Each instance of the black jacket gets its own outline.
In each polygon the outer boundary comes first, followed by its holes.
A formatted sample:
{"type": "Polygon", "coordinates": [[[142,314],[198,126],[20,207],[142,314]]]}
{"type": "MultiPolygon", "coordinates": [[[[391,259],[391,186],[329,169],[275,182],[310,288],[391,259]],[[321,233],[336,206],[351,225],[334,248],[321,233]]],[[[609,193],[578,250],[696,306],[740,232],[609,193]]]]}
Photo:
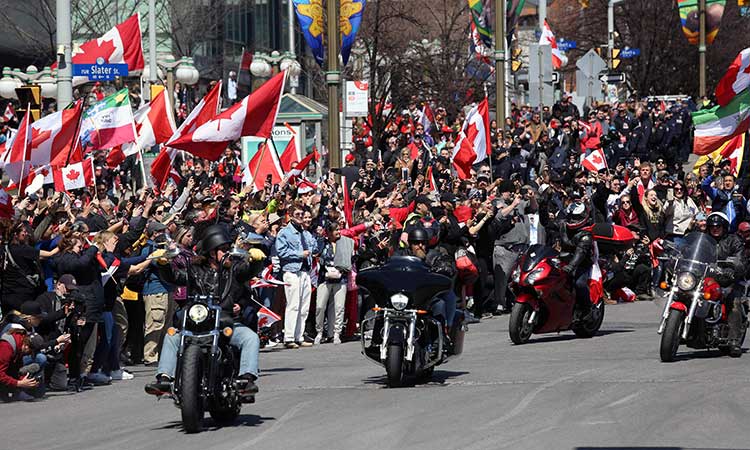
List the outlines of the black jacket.
{"type": "Polygon", "coordinates": [[[582,267],[587,267],[593,265],[592,252],[594,241],[593,236],[590,231],[582,231],[577,232],[570,237],[568,232],[561,232],[561,244],[563,252],[567,252],[572,254],[572,258],[569,260],[569,264],[572,268],[572,273],[582,267]]]}
{"type": "Polygon", "coordinates": [[[717,258],[719,261],[729,259],[733,259],[732,267],[720,276],[716,277],[719,284],[723,286],[729,286],[740,280],[745,279],[745,260],[743,255],[744,249],[744,245],[740,237],[734,234],[728,234],[718,241],[717,250],[717,258]]]}
{"type": "Polygon", "coordinates": [[[79,255],[74,253],[66,252],[56,257],[54,261],[58,275],[67,274],[73,275],[76,279],[81,296],[85,299],[85,317],[88,322],[100,322],[102,319],[102,313],[104,310],[105,300],[103,287],[101,283],[101,273],[103,269],[99,264],[96,257],[98,252],[97,247],[91,246],[79,255]]]}

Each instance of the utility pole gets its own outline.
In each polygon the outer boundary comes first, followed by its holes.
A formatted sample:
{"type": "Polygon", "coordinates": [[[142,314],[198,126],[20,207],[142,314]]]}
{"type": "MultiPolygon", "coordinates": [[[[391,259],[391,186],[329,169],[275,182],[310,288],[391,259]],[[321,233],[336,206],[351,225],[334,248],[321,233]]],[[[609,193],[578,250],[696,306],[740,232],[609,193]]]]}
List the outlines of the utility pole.
{"type": "Polygon", "coordinates": [[[72,54],[71,50],[72,46],[71,25],[71,0],[56,0],[56,15],[57,19],[56,24],[58,67],[57,82],[57,99],[58,109],[62,109],[72,102],[72,54]]]}
{"type": "Polygon", "coordinates": [[[546,4],[547,0],[539,0],[538,10],[539,24],[539,28],[543,33],[544,24],[546,20],[546,9],[547,5],[546,4]]]}
{"type": "Polygon", "coordinates": [[[495,0],[496,9],[495,18],[495,27],[496,31],[495,42],[495,64],[496,86],[496,119],[499,128],[504,129],[506,114],[506,74],[505,67],[507,51],[506,53],[505,19],[506,15],[505,6],[505,0],[495,0]]]}
{"type": "Polygon", "coordinates": [[[151,99],[151,85],[155,84],[158,74],[156,54],[156,33],[155,4],[155,0],[149,0],[148,22],[149,24],[149,90],[148,88],[149,95],[149,99],[151,99]]]}
{"type": "Polygon", "coordinates": [[[327,0],[327,61],[326,82],[328,86],[328,139],[329,169],[341,167],[341,158],[339,116],[339,87],[341,80],[341,73],[339,69],[339,8],[337,0],[327,0]]]}
{"type": "MultiPolygon", "coordinates": [[[[292,0],[287,0],[288,27],[289,52],[296,57],[295,32],[294,25],[295,21],[294,16],[294,6],[292,0]]],[[[297,87],[295,82],[294,84],[290,83],[290,91],[292,94],[296,94],[297,87]]]]}
{"type": "Polygon", "coordinates": [[[609,0],[608,5],[608,10],[607,23],[608,27],[607,44],[607,59],[608,69],[611,71],[613,68],[613,51],[615,47],[614,12],[614,6],[625,0],[609,0]]]}
{"type": "Polygon", "coordinates": [[[706,0],[699,0],[698,4],[699,18],[699,44],[698,48],[699,54],[699,96],[702,97],[706,95],[706,0]]]}

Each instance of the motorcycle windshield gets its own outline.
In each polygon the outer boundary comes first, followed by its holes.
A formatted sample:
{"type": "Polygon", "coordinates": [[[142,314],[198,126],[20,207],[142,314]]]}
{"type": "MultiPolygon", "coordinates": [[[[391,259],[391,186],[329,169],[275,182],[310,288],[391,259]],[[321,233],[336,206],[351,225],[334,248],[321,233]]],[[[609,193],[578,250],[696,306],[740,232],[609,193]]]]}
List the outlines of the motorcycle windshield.
{"type": "Polygon", "coordinates": [[[530,247],[522,257],[520,267],[523,272],[528,272],[532,270],[544,259],[558,256],[558,252],[551,247],[535,244],[530,247]]]}
{"type": "Polygon", "coordinates": [[[397,293],[405,293],[410,299],[410,308],[426,309],[433,297],[439,293],[451,289],[451,280],[446,276],[430,272],[428,267],[417,257],[392,257],[385,265],[366,269],[361,271],[357,274],[357,284],[365,288],[370,294],[370,301],[378,303],[382,307],[385,303],[385,299],[397,293]]]}
{"type": "Polygon", "coordinates": [[[717,243],[711,236],[705,233],[697,232],[691,232],[685,237],[685,242],[679,249],[681,255],[678,264],[678,271],[688,271],[692,273],[703,273],[706,267],[717,263],[717,243]]]}

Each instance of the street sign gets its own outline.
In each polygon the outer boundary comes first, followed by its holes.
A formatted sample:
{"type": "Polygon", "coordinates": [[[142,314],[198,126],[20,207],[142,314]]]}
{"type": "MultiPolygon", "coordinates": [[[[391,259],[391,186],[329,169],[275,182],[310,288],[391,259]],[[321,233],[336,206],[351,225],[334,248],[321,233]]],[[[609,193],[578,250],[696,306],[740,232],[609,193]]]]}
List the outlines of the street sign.
{"type": "Polygon", "coordinates": [[[557,84],[560,80],[560,74],[557,72],[553,72],[552,75],[552,82],[553,84],[557,84]]]}
{"type": "Polygon", "coordinates": [[[552,105],[554,101],[553,75],[551,47],[548,45],[543,45],[531,44],[529,48],[529,103],[533,105],[552,105]]]}
{"type": "Polygon", "coordinates": [[[569,51],[577,48],[577,42],[575,41],[566,40],[561,38],[557,43],[558,47],[561,51],[569,51]]]}
{"type": "Polygon", "coordinates": [[[625,59],[629,59],[634,58],[640,56],[641,52],[642,51],[638,48],[632,48],[626,47],[621,51],[620,56],[620,58],[625,59]]]}
{"type": "Polygon", "coordinates": [[[345,98],[346,102],[346,117],[364,117],[368,115],[369,93],[369,86],[368,81],[347,81],[345,98]]]}
{"type": "Polygon", "coordinates": [[[609,84],[619,84],[625,82],[625,77],[624,73],[620,72],[611,72],[603,75],[600,79],[603,82],[609,84]]]}
{"type": "Polygon", "coordinates": [[[594,77],[598,77],[599,73],[607,68],[606,62],[598,55],[594,49],[590,49],[587,53],[576,62],[576,67],[582,71],[587,76],[594,77]]]}
{"type": "Polygon", "coordinates": [[[576,92],[577,96],[585,99],[590,98],[594,100],[603,100],[602,86],[597,73],[595,76],[589,76],[580,70],[576,70],[576,92]]]}
{"type": "Polygon", "coordinates": [[[79,76],[86,77],[91,81],[101,81],[112,80],[118,77],[123,77],[128,75],[128,64],[105,64],[103,58],[97,58],[97,63],[87,64],[72,64],[73,76],[79,76]]]}

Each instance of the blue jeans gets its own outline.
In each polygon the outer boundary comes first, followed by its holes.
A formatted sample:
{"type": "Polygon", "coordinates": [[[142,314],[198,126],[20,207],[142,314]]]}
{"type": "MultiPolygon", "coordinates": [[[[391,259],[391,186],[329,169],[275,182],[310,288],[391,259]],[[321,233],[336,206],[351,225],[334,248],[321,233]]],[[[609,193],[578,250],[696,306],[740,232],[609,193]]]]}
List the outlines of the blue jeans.
{"type": "MultiPolygon", "coordinates": [[[[239,323],[235,323],[232,336],[229,344],[239,349],[241,353],[240,362],[239,375],[249,373],[257,377],[258,373],[259,339],[257,334],[249,328],[239,323]]],[[[179,349],[181,337],[181,333],[176,333],[171,336],[167,334],[164,340],[161,351],[158,365],[157,374],[163,374],[174,378],[177,364],[177,356],[179,349]]]]}
{"type": "Polygon", "coordinates": [[[34,355],[27,355],[23,356],[22,365],[26,366],[30,364],[35,363],[39,365],[40,369],[44,369],[47,364],[47,359],[46,354],[38,353],[34,355]]]}

